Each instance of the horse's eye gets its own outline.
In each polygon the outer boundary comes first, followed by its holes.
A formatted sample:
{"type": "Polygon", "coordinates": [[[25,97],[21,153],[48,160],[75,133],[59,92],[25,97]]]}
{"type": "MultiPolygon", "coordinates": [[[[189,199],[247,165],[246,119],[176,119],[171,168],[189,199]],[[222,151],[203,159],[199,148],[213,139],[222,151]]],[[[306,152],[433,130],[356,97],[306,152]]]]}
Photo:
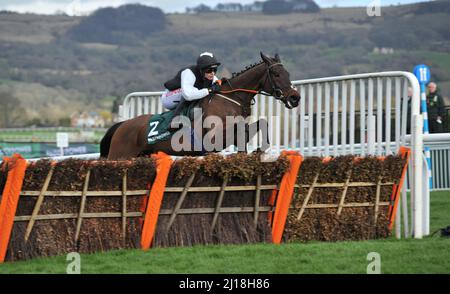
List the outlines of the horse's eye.
{"type": "Polygon", "coordinates": [[[275,77],[279,77],[281,75],[277,72],[275,72],[273,74],[275,77]]]}

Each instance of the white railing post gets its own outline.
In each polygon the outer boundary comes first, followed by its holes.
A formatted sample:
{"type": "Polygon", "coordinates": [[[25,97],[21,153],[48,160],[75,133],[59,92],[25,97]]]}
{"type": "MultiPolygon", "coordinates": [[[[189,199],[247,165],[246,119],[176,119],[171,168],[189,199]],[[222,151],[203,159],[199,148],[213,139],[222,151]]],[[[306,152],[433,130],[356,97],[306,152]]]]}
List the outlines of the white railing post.
{"type": "Polygon", "coordinates": [[[375,155],[376,129],[376,120],[375,115],[371,114],[367,116],[367,154],[371,155],[375,155]]]}
{"type": "MultiPolygon", "coordinates": [[[[414,216],[414,223],[413,225],[414,229],[413,233],[415,238],[421,239],[423,235],[423,227],[422,218],[423,214],[422,207],[422,181],[424,180],[422,172],[423,161],[422,160],[422,152],[423,144],[421,136],[413,136],[412,146],[413,150],[412,158],[413,160],[413,167],[412,188],[411,190],[413,202],[414,216]],[[420,170],[420,174],[416,171],[420,170]]],[[[423,126],[423,120],[422,116],[416,114],[413,118],[413,134],[418,132],[418,130],[421,130],[423,126]]],[[[426,176],[424,183],[427,184],[428,177],[426,176]]]]}
{"type": "MultiPolygon", "coordinates": [[[[427,186],[427,181],[424,181],[425,184],[422,185],[423,190],[422,191],[422,222],[422,232],[425,236],[429,234],[429,215],[430,213],[429,208],[430,210],[429,196],[428,198],[430,186],[428,184],[427,186]]],[[[422,178],[424,178],[428,179],[429,177],[429,171],[428,162],[426,158],[425,154],[423,154],[423,163],[422,178]]]]}
{"type": "Polygon", "coordinates": [[[124,106],[123,105],[119,105],[118,112],[118,120],[121,121],[125,120],[124,110],[124,106]]]}

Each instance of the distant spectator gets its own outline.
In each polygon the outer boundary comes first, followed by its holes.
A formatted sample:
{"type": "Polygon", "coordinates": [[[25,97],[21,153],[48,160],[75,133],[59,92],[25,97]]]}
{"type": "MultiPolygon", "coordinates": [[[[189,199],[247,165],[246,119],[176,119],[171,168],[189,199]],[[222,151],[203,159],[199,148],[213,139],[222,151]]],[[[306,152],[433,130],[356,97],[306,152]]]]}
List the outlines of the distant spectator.
{"type": "Polygon", "coordinates": [[[429,129],[430,133],[439,133],[444,132],[444,126],[443,119],[445,112],[444,102],[442,96],[438,92],[437,85],[433,82],[429,82],[428,87],[429,93],[426,98],[427,107],[428,115],[429,129]]]}
{"type": "Polygon", "coordinates": [[[411,134],[411,105],[413,93],[413,89],[410,87],[408,87],[407,92],[407,106],[406,125],[406,132],[407,134],[411,134]]]}

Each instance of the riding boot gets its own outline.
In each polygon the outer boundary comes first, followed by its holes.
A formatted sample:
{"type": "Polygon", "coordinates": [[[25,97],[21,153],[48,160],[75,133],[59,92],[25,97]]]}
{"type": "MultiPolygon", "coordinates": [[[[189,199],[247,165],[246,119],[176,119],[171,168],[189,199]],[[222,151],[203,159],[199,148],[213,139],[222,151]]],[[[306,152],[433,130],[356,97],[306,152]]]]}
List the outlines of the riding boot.
{"type": "Polygon", "coordinates": [[[176,117],[180,115],[184,106],[185,101],[184,98],[181,98],[180,101],[174,111],[170,122],[169,125],[169,130],[173,131],[178,129],[180,128],[172,128],[172,122],[176,117]]]}

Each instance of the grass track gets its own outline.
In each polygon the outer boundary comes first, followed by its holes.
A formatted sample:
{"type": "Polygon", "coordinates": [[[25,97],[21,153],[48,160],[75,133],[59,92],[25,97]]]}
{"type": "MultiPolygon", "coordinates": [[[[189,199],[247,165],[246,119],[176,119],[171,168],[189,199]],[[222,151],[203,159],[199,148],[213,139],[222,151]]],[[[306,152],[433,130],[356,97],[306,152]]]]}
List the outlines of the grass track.
{"type": "MultiPolygon", "coordinates": [[[[450,238],[441,238],[437,235],[419,240],[412,239],[404,240],[389,239],[352,242],[342,242],[330,243],[320,242],[283,244],[278,246],[270,244],[263,244],[231,246],[199,246],[187,248],[157,248],[144,252],[140,250],[120,250],[94,254],[83,254],[81,258],[81,273],[160,273],[170,274],[177,273],[221,273],[225,274],[252,273],[284,273],[288,274],[309,273],[366,273],[366,269],[369,262],[366,258],[369,252],[378,252],[381,257],[381,273],[450,273],[450,238]]],[[[15,273],[65,273],[68,263],[63,256],[4,264],[0,265],[0,274],[15,273]]],[[[431,197],[431,232],[450,224],[450,192],[432,192],[431,197]]]]}

